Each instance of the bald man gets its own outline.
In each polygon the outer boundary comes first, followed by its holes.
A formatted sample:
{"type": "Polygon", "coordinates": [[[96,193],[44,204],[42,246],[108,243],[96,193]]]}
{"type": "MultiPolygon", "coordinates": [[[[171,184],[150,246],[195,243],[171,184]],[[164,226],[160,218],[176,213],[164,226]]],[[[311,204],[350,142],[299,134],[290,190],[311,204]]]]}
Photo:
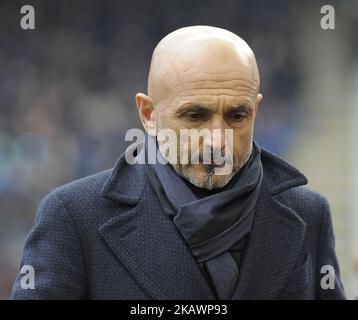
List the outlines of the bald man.
{"type": "Polygon", "coordinates": [[[119,158],[114,168],[55,189],[40,204],[35,225],[26,242],[20,271],[13,288],[12,299],[179,299],[227,300],[248,299],[345,299],[344,292],[340,277],[329,205],[323,196],[304,187],[307,181],[304,175],[285,161],[259,147],[253,139],[254,123],[262,97],[259,91],[259,73],[254,54],[245,41],[227,30],[205,26],[194,26],[177,30],[164,37],[154,50],[149,73],[147,94],[137,93],[136,100],[139,116],[145,130],[145,142],[136,145],[119,158]],[[163,132],[170,132],[169,142],[163,139],[163,132]],[[128,161],[127,154],[134,154],[135,162],[128,161]],[[184,130],[190,140],[180,139],[184,130]],[[199,138],[193,143],[194,135],[199,133],[199,138]],[[148,161],[154,156],[157,161],[148,161]]]}

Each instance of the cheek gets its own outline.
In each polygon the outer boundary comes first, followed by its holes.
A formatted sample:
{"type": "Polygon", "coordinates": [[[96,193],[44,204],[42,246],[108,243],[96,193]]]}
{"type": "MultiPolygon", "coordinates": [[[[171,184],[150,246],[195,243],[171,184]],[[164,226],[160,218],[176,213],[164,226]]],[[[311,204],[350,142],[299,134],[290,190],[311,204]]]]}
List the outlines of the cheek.
{"type": "Polygon", "coordinates": [[[174,129],[175,131],[175,123],[172,122],[166,113],[167,112],[161,111],[156,114],[156,122],[157,130],[170,129],[174,129]]]}
{"type": "Polygon", "coordinates": [[[249,148],[251,143],[252,143],[252,130],[251,126],[247,126],[246,128],[242,128],[241,130],[236,130],[234,131],[233,140],[233,151],[234,155],[240,156],[249,148]]]}

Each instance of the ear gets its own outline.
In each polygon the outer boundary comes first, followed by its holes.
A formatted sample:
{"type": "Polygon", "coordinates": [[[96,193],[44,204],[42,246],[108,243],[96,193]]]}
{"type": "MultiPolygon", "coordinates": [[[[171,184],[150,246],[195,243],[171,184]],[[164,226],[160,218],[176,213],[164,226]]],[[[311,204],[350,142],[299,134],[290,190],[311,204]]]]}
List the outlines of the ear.
{"type": "Polygon", "coordinates": [[[153,114],[152,113],[154,108],[152,99],[148,96],[142,93],[138,93],[135,98],[138,111],[140,119],[145,130],[148,132],[149,122],[149,121],[153,120],[152,118],[153,114]]]}
{"type": "Polygon", "coordinates": [[[263,96],[260,92],[257,96],[255,107],[255,115],[257,112],[258,107],[261,102],[263,98],[263,96]]]}

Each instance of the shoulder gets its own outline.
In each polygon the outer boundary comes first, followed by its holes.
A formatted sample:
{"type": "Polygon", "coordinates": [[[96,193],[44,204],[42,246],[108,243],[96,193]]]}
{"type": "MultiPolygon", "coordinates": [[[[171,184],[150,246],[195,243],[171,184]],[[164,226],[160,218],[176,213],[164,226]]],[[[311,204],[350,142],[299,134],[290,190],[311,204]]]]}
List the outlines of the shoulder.
{"type": "Polygon", "coordinates": [[[79,224],[81,228],[90,225],[93,229],[123,211],[127,210],[137,204],[141,197],[146,181],[143,166],[134,164],[135,165],[128,165],[124,153],[117,161],[113,167],[107,170],[74,181],[54,189],[44,198],[40,205],[39,214],[45,214],[50,217],[57,213],[60,210],[79,224]]]}
{"type": "Polygon", "coordinates": [[[278,201],[285,206],[293,210],[307,223],[321,223],[322,219],[329,215],[329,205],[326,197],[318,192],[311,189],[306,186],[308,180],[299,170],[289,163],[276,155],[262,149],[262,153],[261,155],[264,171],[264,181],[271,195],[278,201]]]}
{"type": "Polygon", "coordinates": [[[298,186],[293,188],[288,189],[276,195],[276,198],[290,205],[296,206],[300,206],[304,208],[316,208],[314,209],[323,208],[328,206],[328,201],[326,197],[320,193],[309,188],[305,186],[298,186]]]}
{"type": "Polygon", "coordinates": [[[330,219],[330,208],[329,203],[326,197],[320,193],[309,188],[303,186],[299,186],[287,190],[277,195],[274,197],[284,205],[290,208],[296,212],[303,220],[307,225],[314,226],[318,228],[321,226],[324,220],[330,219]]]}
{"type": "Polygon", "coordinates": [[[72,201],[77,202],[81,202],[98,197],[100,195],[101,189],[104,183],[109,176],[111,170],[110,169],[88,176],[78,179],[61,186],[57,187],[51,191],[47,194],[43,201],[48,202],[52,202],[57,203],[62,201],[67,202],[72,201]]]}
{"type": "Polygon", "coordinates": [[[102,202],[106,200],[101,197],[101,190],[104,183],[110,174],[110,169],[79,179],[58,187],[49,192],[41,201],[38,210],[36,217],[36,222],[46,223],[46,222],[63,224],[67,220],[71,221],[75,218],[82,218],[89,215],[92,210],[96,211],[96,206],[103,205],[102,202]]]}
{"type": "Polygon", "coordinates": [[[56,188],[51,191],[48,196],[53,197],[58,197],[67,201],[70,200],[74,201],[78,200],[82,201],[88,199],[92,199],[92,198],[100,195],[102,186],[106,180],[110,175],[112,169],[109,169],[95,174],[78,179],[66,184],[56,188]]]}

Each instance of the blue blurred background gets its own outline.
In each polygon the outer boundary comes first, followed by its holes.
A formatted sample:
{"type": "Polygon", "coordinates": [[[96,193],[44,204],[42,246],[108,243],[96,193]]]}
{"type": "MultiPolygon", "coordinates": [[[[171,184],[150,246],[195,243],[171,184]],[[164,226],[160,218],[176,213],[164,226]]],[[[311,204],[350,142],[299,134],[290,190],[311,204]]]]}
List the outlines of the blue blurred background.
{"type": "Polygon", "coordinates": [[[32,1],[2,0],[0,6],[0,299],[7,299],[17,272],[25,239],[32,226],[39,201],[52,189],[70,181],[111,167],[125,149],[124,133],[130,128],[141,127],[137,114],[134,97],[136,92],[146,92],[146,79],[152,51],[159,40],[171,31],[184,26],[202,24],[225,28],[243,37],[255,52],[261,75],[261,91],[264,96],[255,127],[255,139],[263,147],[279,155],[293,164],[307,175],[310,187],[324,194],[330,201],[336,234],[337,252],[348,297],[352,299],[358,296],[358,168],[357,138],[358,106],[358,1],[285,1],[233,0],[199,1],[190,0],[118,1],[32,1]],[[36,15],[36,29],[25,31],[20,28],[20,7],[26,4],[34,5],[36,15]],[[336,13],[336,30],[322,30],[320,26],[322,15],[320,11],[323,4],[333,5],[336,13]]]}

